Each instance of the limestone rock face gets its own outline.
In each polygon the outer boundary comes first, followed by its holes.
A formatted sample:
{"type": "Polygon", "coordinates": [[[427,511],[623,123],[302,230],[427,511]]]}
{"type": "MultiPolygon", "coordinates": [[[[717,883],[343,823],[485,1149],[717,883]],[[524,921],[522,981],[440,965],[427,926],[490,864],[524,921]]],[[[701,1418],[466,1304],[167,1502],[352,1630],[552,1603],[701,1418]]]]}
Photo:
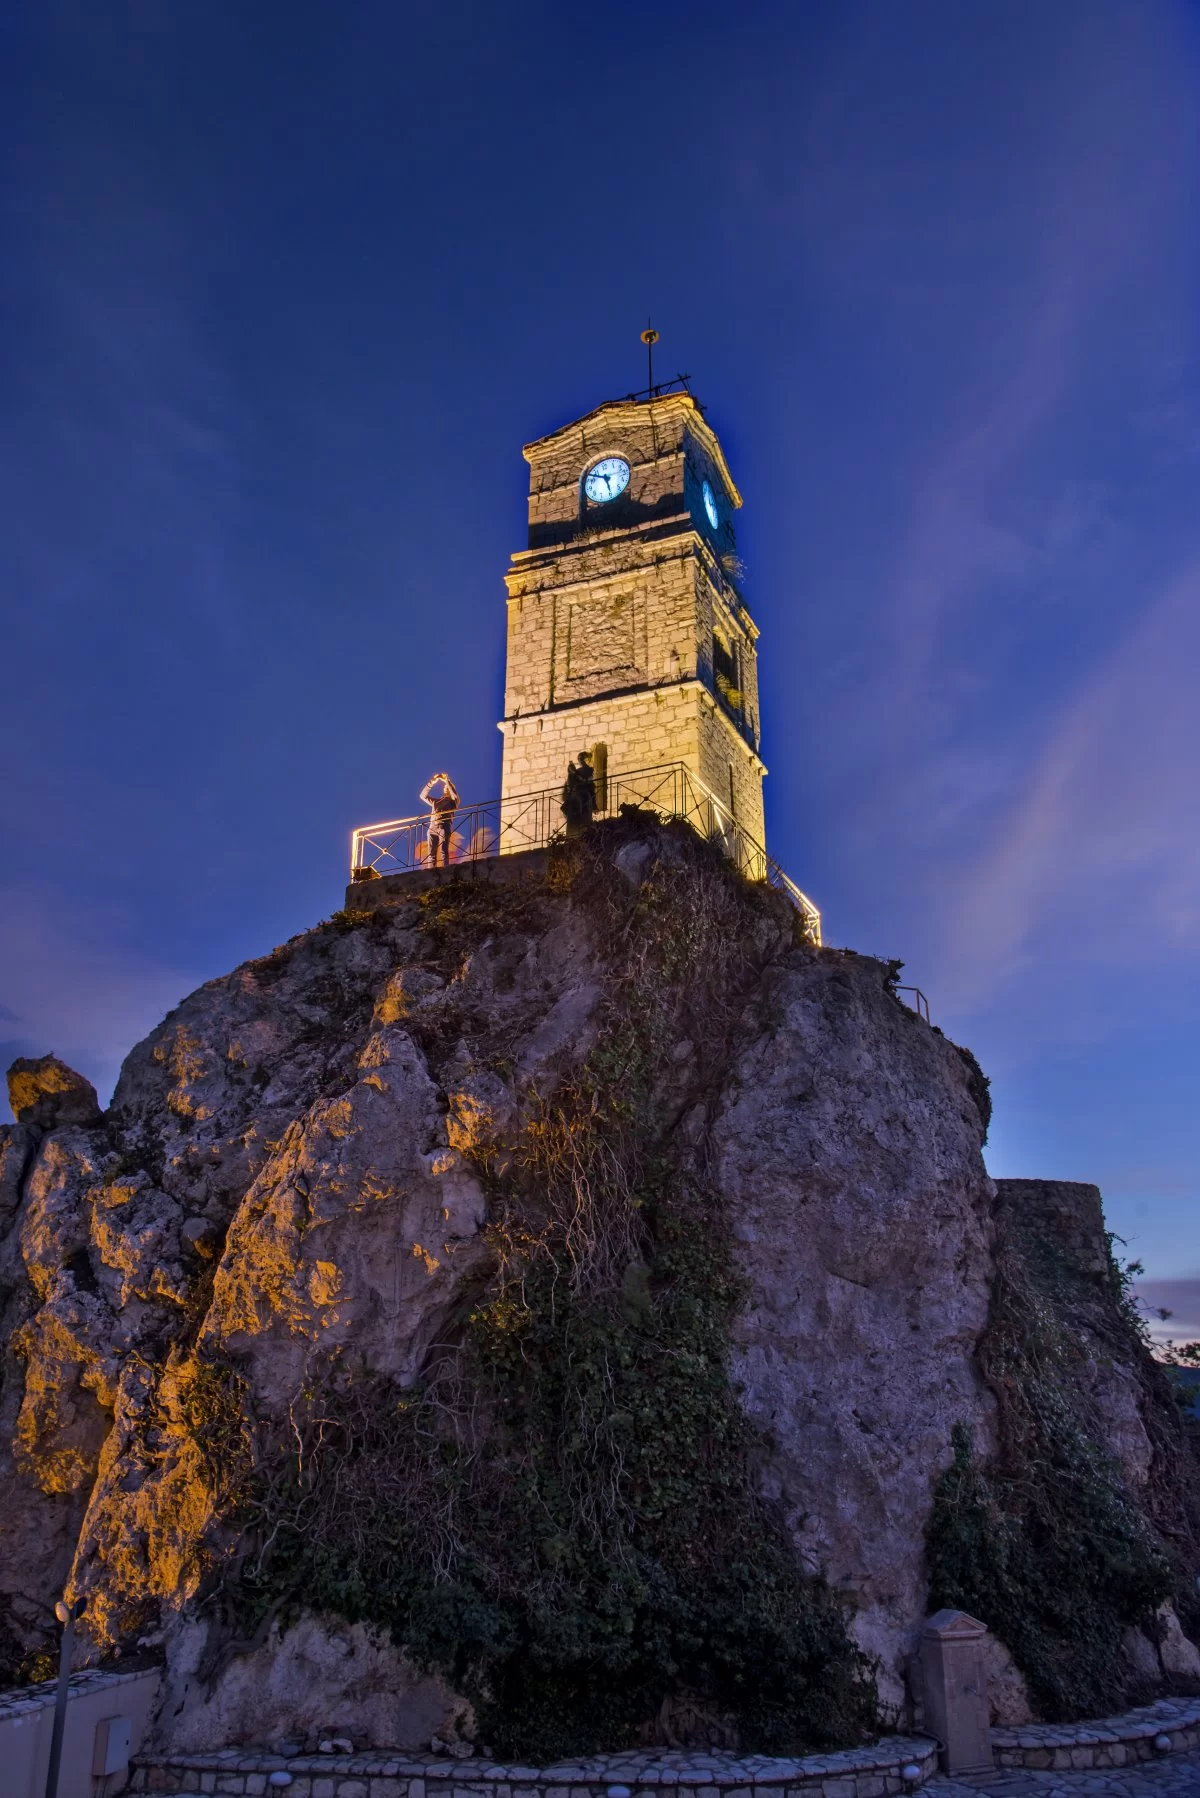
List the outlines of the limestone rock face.
{"type": "Polygon", "coordinates": [[[99,1121],[100,1110],[95,1090],[90,1083],[52,1055],[34,1059],[18,1058],[8,1070],[7,1081],[11,1107],[18,1122],[51,1128],[62,1125],[89,1125],[99,1121]]]}
{"type": "MultiPolygon", "coordinates": [[[[201,1463],[187,1422],[191,1394],[177,1367],[182,1353],[213,1350],[239,1357],[259,1412],[284,1415],[313,1356],[340,1352],[407,1385],[481,1259],[484,1193],[464,1154],[502,1129],[516,1106],[513,1083],[465,1059],[439,1087],[406,1025],[435,1029],[448,1004],[478,1006],[519,1047],[520,1084],[547,1083],[550,1062],[587,1044],[595,951],[568,912],[540,937],[497,937],[448,983],[417,960],[416,905],[379,912],[357,929],[324,928],[193,993],[126,1061],[108,1117],[88,1131],[65,1122],[45,1135],[23,1121],[0,1133],[0,1188],[10,1223],[0,1248],[4,1316],[3,1467],[8,1502],[0,1516],[0,1589],[9,1672],[52,1635],[53,1606],[70,1576],[89,1599],[86,1630],[97,1650],[134,1639],[163,1606],[167,1615],[197,1594],[222,1526],[220,1483],[201,1463]]],[[[23,1116],[48,1117],[33,1081],[71,1095],[87,1085],[58,1064],[17,1064],[23,1116]]]]}
{"type": "Polygon", "coordinates": [[[786,1507],[796,1541],[812,1570],[824,1569],[857,1608],[856,1636],[882,1660],[885,1694],[900,1702],[900,1650],[921,1618],[926,1580],[921,1526],[955,1420],[969,1419],[982,1446],[990,1438],[991,1404],[973,1364],[973,1348],[988,1318],[990,1184],[980,1157],[981,1124],[956,1052],[885,991],[877,965],[831,952],[782,964],[773,983],[767,1025],[732,1066],[715,1135],[722,1188],[729,1198],[751,1296],[738,1331],[736,1366],[747,1407],[774,1445],[763,1476],[786,1507]]]}
{"type": "Polygon", "coordinates": [[[293,1743],[313,1751],[322,1737],[340,1735],[358,1743],[374,1743],[409,1751],[427,1750],[433,1736],[449,1742],[473,1727],[469,1707],[436,1676],[420,1674],[382,1634],[361,1624],[343,1625],[309,1616],[286,1630],[272,1629],[263,1643],[225,1666],[212,1682],[197,1677],[207,1643],[204,1626],[184,1623],[172,1632],[163,1714],[171,1716],[171,1745],[180,1753],[201,1752],[216,1742],[293,1743]]]}
{"type": "MultiPolygon", "coordinates": [[[[206,1369],[232,1367],[253,1414],[284,1427],[319,1366],[411,1388],[479,1290],[494,1254],[487,1174],[505,1166],[521,1123],[582,1065],[596,1041],[611,947],[569,885],[501,891],[469,954],[449,954],[428,906],[414,896],[339,917],[194,993],[130,1054],[105,1117],[61,1063],[18,1064],[19,1123],[0,1132],[0,1292],[4,1353],[0,1408],[0,1655],[11,1673],[52,1635],[52,1607],[66,1585],[89,1598],[82,1631],[95,1656],[147,1642],[168,1658],[159,1740],[191,1749],[232,1741],[267,1742],[336,1725],[359,1741],[404,1746],[471,1725],[463,1700],[366,1625],[302,1614],[271,1618],[245,1639],[217,1628],[219,1576],[250,1551],[238,1480],[245,1445],[206,1369]]],[[[671,1046],[656,1099],[682,1141],[704,1138],[744,1284],[730,1367],[742,1407],[759,1430],[756,1474],[803,1560],[844,1598],[858,1642],[878,1657],[880,1695],[902,1707],[909,1656],[926,1609],[925,1531],[955,1422],[967,1422],[986,1453],[995,1420],[975,1355],[988,1315],[994,1189],[981,1160],[982,1125],[962,1056],[894,997],[879,961],[796,944],[784,904],[758,907],[755,989],[741,995],[733,1048],[697,1087],[704,1047],[695,1031],[671,1046]]],[[[643,839],[618,838],[617,876],[635,890],[671,852],[671,833],[646,824],[643,839]]],[[[1135,1389],[1102,1367],[1130,1472],[1141,1466],[1135,1389]]],[[[625,1271],[628,1303],[649,1304],[636,1266],[625,1271]]],[[[463,886],[436,888],[450,913],[463,886]]]]}

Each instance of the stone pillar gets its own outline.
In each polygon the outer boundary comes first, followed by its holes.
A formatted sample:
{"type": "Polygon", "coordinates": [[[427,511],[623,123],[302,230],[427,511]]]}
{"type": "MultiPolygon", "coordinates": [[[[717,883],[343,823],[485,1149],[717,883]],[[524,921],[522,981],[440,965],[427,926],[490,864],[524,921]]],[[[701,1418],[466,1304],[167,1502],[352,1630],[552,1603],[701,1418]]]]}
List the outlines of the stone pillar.
{"type": "Polygon", "coordinates": [[[943,1768],[951,1774],[993,1769],[984,1645],[988,1633],[986,1626],[965,1613],[946,1608],[928,1619],[922,1632],[920,1648],[925,1729],[941,1740],[943,1768]]]}

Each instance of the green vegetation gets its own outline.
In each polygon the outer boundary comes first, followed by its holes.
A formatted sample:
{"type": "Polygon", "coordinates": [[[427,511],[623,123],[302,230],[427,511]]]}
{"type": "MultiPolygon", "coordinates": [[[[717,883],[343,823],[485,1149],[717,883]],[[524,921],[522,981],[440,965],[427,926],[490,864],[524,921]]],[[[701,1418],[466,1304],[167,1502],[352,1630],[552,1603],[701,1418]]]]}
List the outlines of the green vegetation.
{"type": "Polygon", "coordinates": [[[12,1683],[18,1686],[29,1686],[42,1684],[57,1678],[59,1667],[58,1657],[50,1648],[31,1651],[18,1666],[12,1683]]]}
{"type": "MultiPolygon", "coordinates": [[[[977,1458],[969,1431],[960,1423],[953,1432],[954,1461],[938,1484],[928,1540],[933,1605],[960,1607],[984,1620],[1010,1649],[1041,1712],[1052,1720],[1110,1713],[1131,1697],[1120,1646],[1129,1625],[1150,1626],[1165,1599],[1185,1597],[1185,1569],[1153,1526],[1157,1511],[1176,1537],[1188,1522],[1187,1473],[1167,1441],[1157,1455],[1148,1492],[1136,1503],[1087,1406],[1086,1359],[1113,1351],[1138,1366],[1139,1328],[1116,1265],[1097,1275],[1010,1204],[998,1214],[997,1273],[980,1363],[998,1406],[998,1452],[986,1466],[977,1458]]],[[[1147,1364],[1143,1415],[1154,1436],[1156,1370],[1147,1364]]]]}
{"type": "Polygon", "coordinates": [[[969,1048],[946,1039],[947,1043],[959,1055],[967,1070],[968,1086],[974,1103],[979,1112],[983,1130],[982,1142],[986,1144],[992,1116],[992,1104],[989,1078],[983,1071],[974,1053],[969,1048]]]}
{"type": "MultiPolygon", "coordinates": [[[[246,1481],[242,1504],[260,1548],[240,1565],[237,1599],[244,1622],[309,1607],[383,1624],[420,1664],[441,1670],[474,1701],[482,1737],[500,1753],[542,1758],[634,1743],[664,1705],[683,1700],[706,1739],[779,1752],[859,1741],[875,1723],[874,1683],[830,1592],[800,1572],[784,1527],[761,1496],[754,1468],[755,1437],[729,1386],[729,1334],[741,1295],[726,1214],[707,1167],[707,1114],[727,1062],[734,1025],[767,957],[789,938],[771,897],[745,885],[685,827],[665,835],[671,851],[634,890],[613,869],[610,851],[646,828],[624,819],[557,854],[546,888],[571,890],[606,958],[600,1026],[588,1059],[526,1105],[522,1127],[504,1146],[481,1141],[471,1153],[490,1194],[491,1270],[414,1391],[340,1369],[315,1383],[276,1436],[261,1428],[256,1474],[246,1481]]],[[[428,893],[422,907],[429,966],[451,976],[488,937],[544,924],[545,892],[450,884],[428,893]]],[[[215,1457],[239,1452],[239,1426],[210,1382],[191,1401],[211,1422],[215,1457]]],[[[423,1045],[433,1067],[471,1025],[461,1016],[427,1025],[423,1045]]],[[[480,1059],[499,1065],[504,1044],[477,1044],[480,1059]]]]}
{"type": "Polygon", "coordinates": [[[212,1356],[191,1357],[176,1368],[174,1386],[182,1424],[199,1447],[212,1498],[217,1506],[240,1506],[249,1494],[254,1465],[253,1444],[247,1418],[247,1394],[245,1380],[223,1359],[212,1356]]]}

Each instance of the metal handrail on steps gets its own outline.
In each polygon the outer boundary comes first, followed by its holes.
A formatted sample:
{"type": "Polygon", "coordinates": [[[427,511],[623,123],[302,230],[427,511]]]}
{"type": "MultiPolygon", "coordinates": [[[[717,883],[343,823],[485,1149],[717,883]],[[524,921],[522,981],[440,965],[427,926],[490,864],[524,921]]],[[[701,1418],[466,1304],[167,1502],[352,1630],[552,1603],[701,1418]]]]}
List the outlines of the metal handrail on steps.
{"type": "MultiPolygon", "coordinates": [[[[785,894],[801,916],[807,940],[820,945],[820,911],[704,784],[681,761],[653,768],[606,776],[599,784],[597,818],[616,817],[625,805],[651,810],[663,818],[683,818],[704,838],[717,844],[737,869],[750,880],[763,881],[785,894]]],[[[450,819],[449,863],[454,866],[546,846],[563,834],[560,787],[457,807],[450,819]]],[[[351,835],[351,880],[355,882],[395,873],[411,872],[432,867],[428,813],[355,828],[351,835]]]]}
{"type": "MultiPolygon", "coordinates": [[[[914,1010],[927,1024],[931,1023],[929,1004],[928,1000],[921,989],[915,986],[904,986],[898,985],[893,989],[897,995],[904,993],[911,993],[914,998],[909,1008],[914,1010]]],[[[908,1000],[901,1003],[909,1004],[908,1000]]]]}

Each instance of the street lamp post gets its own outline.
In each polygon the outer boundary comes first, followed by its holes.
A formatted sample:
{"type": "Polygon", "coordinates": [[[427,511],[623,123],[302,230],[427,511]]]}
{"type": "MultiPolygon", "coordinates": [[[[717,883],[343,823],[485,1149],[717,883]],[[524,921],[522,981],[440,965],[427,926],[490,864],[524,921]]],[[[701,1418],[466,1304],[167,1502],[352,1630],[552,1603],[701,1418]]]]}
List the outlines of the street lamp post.
{"type": "Polygon", "coordinates": [[[55,1608],[56,1616],[64,1628],[60,1645],[59,1668],[45,1794],[45,1798],[57,1798],[57,1793],[67,1710],[74,1639],[74,1624],[84,1609],[85,1599],[79,1598],[70,1604],[60,1599],[55,1608]]]}

